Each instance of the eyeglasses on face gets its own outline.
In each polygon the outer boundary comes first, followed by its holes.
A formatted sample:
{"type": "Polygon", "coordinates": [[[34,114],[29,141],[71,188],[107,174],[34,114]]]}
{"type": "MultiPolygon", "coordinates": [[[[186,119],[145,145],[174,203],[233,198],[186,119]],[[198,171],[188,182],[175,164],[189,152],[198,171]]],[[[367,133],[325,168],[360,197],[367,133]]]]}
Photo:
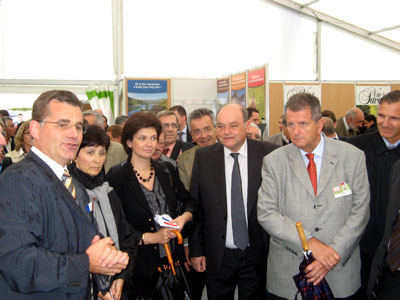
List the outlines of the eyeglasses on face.
{"type": "Polygon", "coordinates": [[[73,123],[68,120],[50,121],[41,120],[40,123],[45,123],[56,124],[56,127],[64,131],[71,129],[74,125],[78,133],[86,134],[87,128],[83,123],[73,123]]]}

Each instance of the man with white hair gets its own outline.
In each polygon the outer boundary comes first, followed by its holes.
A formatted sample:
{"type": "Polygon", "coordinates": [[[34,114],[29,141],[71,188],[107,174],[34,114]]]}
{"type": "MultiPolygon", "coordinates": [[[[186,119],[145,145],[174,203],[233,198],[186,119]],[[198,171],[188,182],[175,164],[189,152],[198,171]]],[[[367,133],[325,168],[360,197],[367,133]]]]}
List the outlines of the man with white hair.
{"type": "Polygon", "coordinates": [[[248,128],[247,129],[247,137],[251,139],[260,141],[262,140],[261,135],[261,130],[256,124],[252,123],[250,123],[248,128]]]}
{"type": "Polygon", "coordinates": [[[345,116],[342,117],[337,120],[336,125],[336,132],[339,136],[344,137],[351,137],[357,135],[359,128],[363,125],[364,121],[364,114],[362,110],[356,107],[353,107],[353,108],[346,112],[345,116]]]}

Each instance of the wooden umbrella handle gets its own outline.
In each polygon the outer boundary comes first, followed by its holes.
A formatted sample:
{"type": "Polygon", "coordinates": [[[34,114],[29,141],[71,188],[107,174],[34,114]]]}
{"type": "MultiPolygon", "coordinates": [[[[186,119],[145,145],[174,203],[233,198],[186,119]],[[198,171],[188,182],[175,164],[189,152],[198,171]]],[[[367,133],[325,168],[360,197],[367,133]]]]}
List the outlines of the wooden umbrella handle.
{"type": "Polygon", "coordinates": [[[167,244],[169,243],[165,243],[164,246],[166,252],[167,258],[174,276],[176,276],[176,272],[174,266],[174,264],[172,256],[169,245],[167,244]]]}
{"type": "Polygon", "coordinates": [[[181,233],[177,230],[173,230],[172,232],[176,235],[178,244],[182,244],[183,243],[183,239],[181,233]]]}
{"type": "Polygon", "coordinates": [[[309,251],[309,247],[306,239],[303,227],[301,222],[297,222],[296,225],[296,226],[302,245],[304,251],[309,251]]]}

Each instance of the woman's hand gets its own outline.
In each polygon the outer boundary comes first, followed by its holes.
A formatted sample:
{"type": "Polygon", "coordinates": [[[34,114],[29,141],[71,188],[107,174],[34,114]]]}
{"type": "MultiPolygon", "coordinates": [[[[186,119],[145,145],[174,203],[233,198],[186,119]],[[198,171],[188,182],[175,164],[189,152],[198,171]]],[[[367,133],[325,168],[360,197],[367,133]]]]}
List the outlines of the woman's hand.
{"type": "Polygon", "coordinates": [[[183,230],[184,226],[187,222],[192,220],[192,213],[188,212],[184,212],[183,214],[171,221],[174,222],[177,224],[178,224],[179,228],[178,230],[181,231],[183,230]]]}
{"type": "Polygon", "coordinates": [[[122,295],[122,290],[124,282],[124,280],[122,279],[117,279],[113,281],[111,287],[111,291],[113,295],[115,300],[120,300],[120,299],[122,295]]]}
{"type": "Polygon", "coordinates": [[[175,238],[176,236],[173,232],[174,229],[170,228],[162,228],[155,233],[145,233],[143,236],[143,240],[144,244],[163,244],[168,243],[171,238],[175,238]]]}

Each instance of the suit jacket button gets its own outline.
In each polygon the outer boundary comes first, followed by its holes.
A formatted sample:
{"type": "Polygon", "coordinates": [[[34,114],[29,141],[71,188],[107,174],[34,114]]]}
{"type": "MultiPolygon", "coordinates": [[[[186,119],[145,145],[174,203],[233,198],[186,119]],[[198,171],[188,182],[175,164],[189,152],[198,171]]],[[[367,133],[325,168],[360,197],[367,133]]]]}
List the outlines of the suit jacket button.
{"type": "Polygon", "coordinates": [[[148,221],[151,222],[152,220],[153,219],[149,218],[148,221]]]}
{"type": "Polygon", "coordinates": [[[315,232],[317,232],[321,229],[317,227],[313,230],[315,230],[315,232]]]}
{"type": "Polygon", "coordinates": [[[227,216],[224,216],[224,220],[226,221],[227,220],[227,216]]]}
{"type": "Polygon", "coordinates": [[[221,238],[224,239],[225,239],[225,235],[222,235],[221,238]]]}
{"type": "Polygon", "coordinates": [[[150,230],[153,231],[154,231],[154,227],[151,227],[150,230]]]}
{"type": "Polygon", "coordinates": [[[157,246],[154,246],[154,250],[157,250],[157,246]]]}

